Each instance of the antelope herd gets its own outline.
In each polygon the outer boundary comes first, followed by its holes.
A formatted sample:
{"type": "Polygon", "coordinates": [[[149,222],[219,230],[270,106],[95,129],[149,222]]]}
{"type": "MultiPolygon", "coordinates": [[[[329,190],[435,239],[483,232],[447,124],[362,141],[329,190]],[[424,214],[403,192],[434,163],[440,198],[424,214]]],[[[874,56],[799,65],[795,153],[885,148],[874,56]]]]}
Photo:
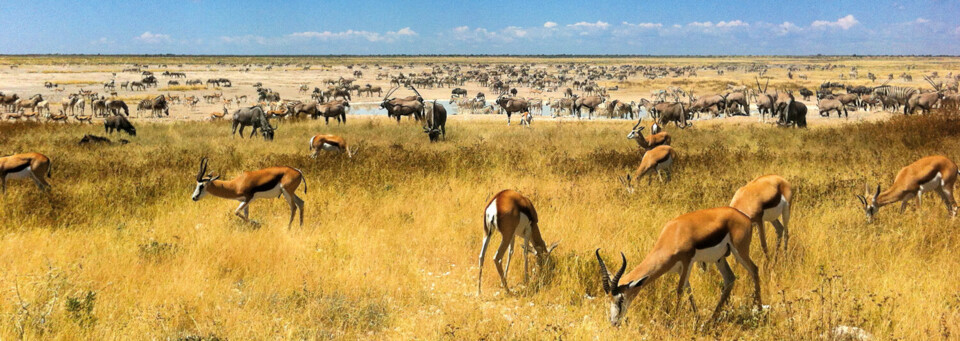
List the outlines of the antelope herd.
{"type": "MultiPolygon", "coordinates": [[[[620,79],[639,74],[652,79],[675,73],[694,77],[698,68],[556,66],[564,71],[556,75],[524,66],[490,68],[490,72],[457,73],[461,69],[448,66],[434,66],[431,73],[392,76],[384,71],[377,78],[389,78],[392,85],[378,106],[399,123],[402,115],[421,122],[431,141],[446,139],[447,108],[423,97],[416,87],[455,86],[473,80],[499,95],[488,107],[483,93],[468,99],[466,89],[453,88],[451,102],[463,112],[487,109],[504,113],[510,126],[512,113],[521,114],[521,125],[528,127],[545,102],[557,114],[562,111],[579,118],[586,109],[588,119],[598,112],[608,116],[639,120],[625,137],[636,142],[642,157],[635,173],[618,178],[627,193],[637,192],[634,182],[648,176],[648,186],[652,184],[652,172],[664,183],[672,180],[672,166],[682,154],[671,146],[674,137],[661,129],[671,122],[679,129],[691,127],[700,114],[719,116],[751,115],[751,98],[761,121],[769,114],[779,125],[806,127],[807,106],[796,99],[792,90],[778,89],[771,91],[756,78],[756,89],[733,85],[726,93],[697,96],[694,91],[675,87],[655,92],[655,100],[608,100],[610,90],[596,83],[601,79],[620,79]],[[534,93],[557,92],[569,82],[584,95],[575,95],[572,88],[563,89],[564,97],[556,99],[524,98],[517,95],[516,85],[531,88],[534,93]],[[650,135],[644,136],[643,111],[653,120],[650,135]],[[409,89],[413,94],[403,97],[392,97],[399,89],[409,89]],[[587,76],[583,81],[568,77],[568,72],[587,76]]],[[[794,203],[790,181],[774,173],[753,179],[735,192],[728,206],[703,209],[681,215],[665,223],[656,242],[640,263],[627,273],[627,257],[621,252],[621,265],[615,274],[609,273],[598,248],[594,252],[599,266],[602,286],[610,301],[609,321],[618,326],[640,291],[667,273],[679,273],[674,312],[678,314],[685,294],[693,310],[697,311],[688,281],[693,263],[714,264],[722,277],[722,291],[712,318],[716,318],[731,293],[736,279],[727,259],[731,254],[752,278],[754,306],[762,310],[759,268],[750,256],[753,230],[756,226],[762,251],[768,255],[764,223],[773,224],[777,237],[775,252],[786,251],[790,236],[788,227],[794,203]]],[[[233,99],[238,107],[233,113],[232,131],[243,137],[244,127],[251,126],[250,138],[259,131],[265,140],[272,140],[278,128],[269,119],[307,117],[333,119],[344,125],[353,90],[357,95],[380,96],[381,87],[353,85],[354,79],[342,78],[328,82],[327,91],[316,87],[310,97],[316,101],[282,100],[279,93],[256,84],[259,104],[239,108],[241,96],[225,101],[222,93],[209,96],[211,103],[223,102],[223,110],[210,114],[211,121],[225,118],[233,99]]],[[[503,289],[510,293],[507,278],[516,238],[522,238],[524,281],[528,281],[528,253],[533,253],[543,269],[557,243],[546,245],[533,201],[518,192],[505,189],[490,198],[483,208],[483,231],[476,293],[481,294],[484,258],[495,231],[502,237],[493,259],[503,289]]],[[[244,221],[250,221],[249,205],[257,199],[284,197],[291,210],[288,229],[298,213],[303,226],[305,201],[295,194],[302,181],[307,192],[306,177],[299,169],[284,166],[244,172],[230,180],[220,180],[220,175],[207,173],[208,158],[201,159],[192,200],[197,201],[208,194],[241,202],[233,213],[244,221]]],[[[816,92],[818,110],[821,116],[861,109],[865,102],[903,106],[905,114],[953,104],[958,78],[950,74],[947,82],[936,82],[933,77],[923,77],[934,87],[933,91],[883,84],[863,91],[827,81],[816,92]],[[836,89],[846,90],[846,94],[833,94],[836,89]]],[[[901,169],[891,187],[857,196],[870,223],[880,207],[901,201],[901,213],[914,196],[919,204],[925,191],[938,193],[951,216],[956,216],[957,204],[952,191],[960,172],[954,162],[943,156],[927,156],[901,169]]],[[[80,122],[89,122],[92,116],[82,116],[88,102],[96,116],[102,116],[107,133],[119,130],[136,136],[125,101],[82,91],[63,97],[58,115],[49,113],[49,103],[40,93],[25,99],[0,93],[0,101],[15,112],[6,118],[65,121],[68,113],[80,122]]],[[[0,157],[0,182],[5,193],[7,180],[32,179],[41,190],[50,191],[51,160],[36,152],[0,157]]],[[[309,138],[309,156],[316,159],[322,151],[344,154],[354,160],[358,150],[350,147],[344,137],[319,133],[309,138]]],[[[155,117],[167,116],[174,96],[162,94],[140,102],[137,111],[150,109],[155,117]]],[[[234,85],[228,78],[211,78],[206,83],[226,87],[234,85]]],[[[789,66],[790,77],[806,78],[799,67],[789,66]]],[[[164,72],[163,76],[185,78],[184,73],[164,72]]],[[[305,95],[311,87],[302,83],[299,91],[305,95]]],[[[799,94],[806,98],[814,93],[801,88],[799,94]]],[[[144,78],[140,83],[155,84],[156,78],[144,78]]],[[[185,97],[186,102],[195,104],[196,96],[185,97]]],[[[717,73],[734,70],[715,66],[717,73]]]]}

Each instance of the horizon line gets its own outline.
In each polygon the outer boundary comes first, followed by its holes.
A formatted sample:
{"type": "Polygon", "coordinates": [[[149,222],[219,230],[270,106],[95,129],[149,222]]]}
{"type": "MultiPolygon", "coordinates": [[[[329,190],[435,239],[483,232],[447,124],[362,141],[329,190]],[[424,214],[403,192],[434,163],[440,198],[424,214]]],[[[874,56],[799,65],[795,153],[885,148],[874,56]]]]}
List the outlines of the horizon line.
{"type": "Polygon", "coordinates": [[[714,55],[708,54],[692,54],[688,55],[678,54],[543,54],[173,54],[169,53],[163,54],[81,54],[59,53],[26,53],[22,54],[0,54],[0,57],[311,57],[315,58],[370,57],[399,57],[403,58],[414,57],[498,57],[502,58],[519,57],[560,58],[647,58],[651,57],[658,58],[704,58],[727,57],[787,57],[791,58],[828,57],[850,57],[854,58],[873,57],[900,57],[927,58],[960,57],[960,55],[942,54],[819,54],[804,55],[800,54],[766,55],[757,55],[745,54],[741,55],[719,54],[714,55]]]}

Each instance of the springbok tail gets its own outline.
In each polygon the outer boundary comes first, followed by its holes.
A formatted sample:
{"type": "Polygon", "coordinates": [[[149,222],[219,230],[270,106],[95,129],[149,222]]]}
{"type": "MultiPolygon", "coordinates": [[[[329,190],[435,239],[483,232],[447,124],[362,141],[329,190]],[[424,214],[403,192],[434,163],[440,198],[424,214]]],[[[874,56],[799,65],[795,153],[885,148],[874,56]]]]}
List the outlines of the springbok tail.
{"type": "Polygon", "coordinates": [[[304,184],[304,193],[306,194],[308,189],[306,177],[304,176],[302,171],[299,169],[295,168],[293,169],[299,172],[300,174],[304,184]]]}
{"type": "Polygon", "coordinates": [[[48,178],[51,178],[52,170],[52,161],[48,161],[48,165],[47,174],[46,174],[48,178]]]}

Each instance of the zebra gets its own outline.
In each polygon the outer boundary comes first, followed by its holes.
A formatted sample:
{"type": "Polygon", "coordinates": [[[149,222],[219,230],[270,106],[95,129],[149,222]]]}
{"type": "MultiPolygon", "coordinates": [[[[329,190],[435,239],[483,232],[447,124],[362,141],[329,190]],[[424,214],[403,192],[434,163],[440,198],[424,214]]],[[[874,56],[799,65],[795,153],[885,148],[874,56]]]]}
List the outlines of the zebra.
{"type": "Polygon", "coordinates": [[[917,89],[912,87],[904,87],[884,85],[874,88],[874,94],[885,96],[887,98],[894,100],[904,108],[904,114],[907,115],[907,103],[909,98],[919,93],[917,89]]]}

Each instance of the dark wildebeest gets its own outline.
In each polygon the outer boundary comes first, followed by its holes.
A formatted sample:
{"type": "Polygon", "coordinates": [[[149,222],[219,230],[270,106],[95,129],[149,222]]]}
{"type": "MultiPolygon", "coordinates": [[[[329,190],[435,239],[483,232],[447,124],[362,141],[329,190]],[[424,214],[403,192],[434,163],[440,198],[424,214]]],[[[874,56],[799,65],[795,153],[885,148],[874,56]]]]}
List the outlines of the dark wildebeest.
{"type": "Polygon", "coordinates": [[[269,89],[261,88],[256,91],[258,91],[258,102],[273,102],[280,101],[280,94],[269,89]]]}
{"type": "Polygon", "coordinates": [[[467,95],[467,90],[465,89],[460,88],[456,88],[451,91],[451,98],[462,97],[466,97],[467,95]]]}
{"type": "Polygon", "coordinates": [[[799,128],[806,128],[806,119],[807,109],[806,105],[800,102],[796,101],[792,92],[786,92],[784,96],[780,96],[775,104],[775,108],[774,111],[779,114],[778,123],[783,126],[788,126],[795,125],[799,128]]]}
{"type": "Polygon", "coordinates": [[[243,129],[247,126],[252,126],[251,137],[256,133],[257,129],[260,129],[265,140],[273,140],[275,127],[271,126],[265,113],[261,107],[257,106],[249,107],[237,109],[233,114],[232,135],[237,133],[237,127],[239,126],[240,137],[243,138],[243,129]]]}
{"type": "Polygon", "coordinates": [[[136,136],[136,129],[126,117],[118,115],[112,115],[114,116],[107,117],[104,121],[104,126],[106,133],[112,134],[114,130],[127,132],[130,136],[136,136]]]}
{"type": "Polygon", "coordinates": [[[425,133],[427,133],[431,142],[436,142],[442,137],[445,141],[445,125],[447,117],[447,112],[444,106],[437,104],[435,99],[434,101],[426,106],[425,111],[425,120],[423,128],[425,133]]]}

